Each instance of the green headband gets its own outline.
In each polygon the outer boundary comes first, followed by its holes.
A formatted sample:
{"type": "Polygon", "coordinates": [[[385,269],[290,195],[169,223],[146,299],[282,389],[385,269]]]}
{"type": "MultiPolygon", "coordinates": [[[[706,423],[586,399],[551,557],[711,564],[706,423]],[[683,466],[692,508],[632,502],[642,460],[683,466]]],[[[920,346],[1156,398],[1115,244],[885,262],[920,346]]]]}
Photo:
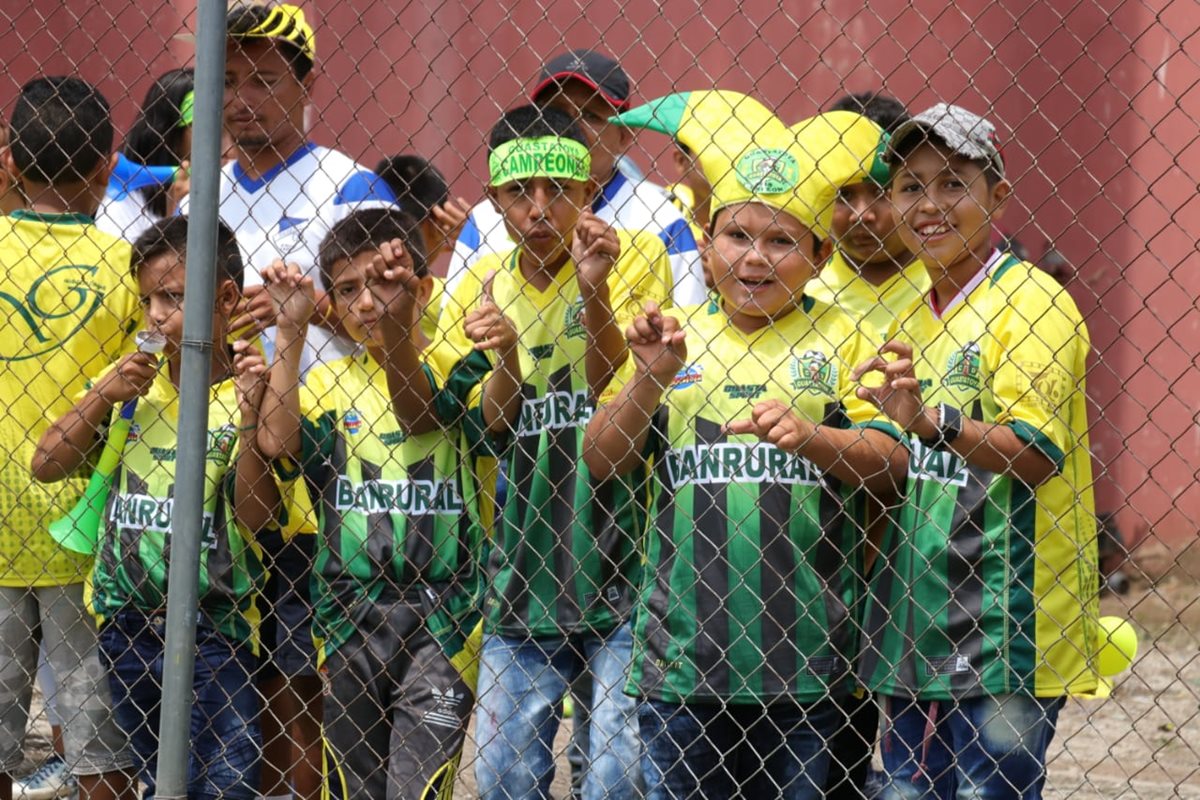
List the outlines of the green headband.
{"type": "Polygon", "coordinates": [[[497,187],[507,183],[537,177],[564,179],[584,182],[590,178],[590,153],[586,146],[575,140],[553,136],[515,139],[498,146],[489,156],[490,186],[497,187]]]}
{"type": "Polygon", "coordinates": [[[183,128],[192,126],[194,117],[194,91],[189,91],[182,99],[180,107],[180,120],[177,126],[183,128]]]}

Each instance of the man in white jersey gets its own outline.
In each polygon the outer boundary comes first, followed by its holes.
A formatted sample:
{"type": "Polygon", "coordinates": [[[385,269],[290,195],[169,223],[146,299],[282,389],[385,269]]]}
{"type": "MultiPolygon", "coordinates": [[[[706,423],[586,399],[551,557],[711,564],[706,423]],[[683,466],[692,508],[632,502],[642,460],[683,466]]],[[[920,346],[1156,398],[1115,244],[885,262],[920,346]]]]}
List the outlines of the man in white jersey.
{"type": "MultiPolygon", "coordinates": [[[[630,81],[616,60],[592,50],[575,50],[555,56],[543,66],[530,98],[535,103],[559,108],[575,117],[591,142],[592,177],[599,189],[590,209],[602,220],[623,230],[652,232],[660,237],[668,249],[674,282],[673,299],[676,305],[703,303],[707,296],[696,240],[681,212],[672,205],[662,189],[646,180],[635,180],[618,169],[618,162],[633,141],[631,131],[608,124],[608,117],[629,107],[630,81]]],[[[475,206],[457,242],[447,271],[447,292],[451,292],[469,266],[485,255],[508,252],[514,247],[498,211],[487,200],[475,206]]]]}
{"type": "MultiPolygon", "coordinates": [[[[242,6],[231,11],[227,21],[228,38],[224,124],[232,137],[237,158],[223,168],[221,178],[220,217],[234,231],[247,259],[246,298],[233,330],[255,323],[264,328],[276,317],[258,274],[277,259],[295,263],[319,281],[315,267],[318,245],[332,226],[358,208],[395,203],[389,186],[368,169],[342,153],[306,140],[304,113],[314,81],[315,37],[300,8],[287,4],[275,6],[242,6]]],[[[322,295],[319,310],[326,318],[310,330],[304,370],[317,360],[333,360],[350,354],[350,342],[337,335],[322,295]]],[[[274,336],[262,336],[263,345],[269,348],[274,336]]]]}
{"type": "MultiPolygon", "coordinates": [[[[245,297],[229,327],[234,331],[254,328],[264,331],[261,341],[270,347],[276,311],[261,281],[261,271],[278,259],[297,264],[320,284],[316,263],[318,245],[335,224],[359,208],[393,204],[394,194],[380,178],[345,155],[306,140],[303,115],[314,83],[315,35],[299,7],[285,4],[240,6],[230,11],[227,21],[224,124],[233,141],[236,159],[222,169],[219,214],[235,233],[247,263],[245,297]]],[[[287,542],[263,542],[271,578],[264,594],[268,605],[262,628],[263,670],[257,683],[264,699],[262,793],[265,798],[319,798],[321,781],[320,682],[315,669],[309,590],[313,537],[299,535],[287,542]]],[[[330,361],[351,353],[349,341],[339,338],[329,305],[321,291],[317,325],[310,326],[304,368],[319,360],[330,361]]]]}

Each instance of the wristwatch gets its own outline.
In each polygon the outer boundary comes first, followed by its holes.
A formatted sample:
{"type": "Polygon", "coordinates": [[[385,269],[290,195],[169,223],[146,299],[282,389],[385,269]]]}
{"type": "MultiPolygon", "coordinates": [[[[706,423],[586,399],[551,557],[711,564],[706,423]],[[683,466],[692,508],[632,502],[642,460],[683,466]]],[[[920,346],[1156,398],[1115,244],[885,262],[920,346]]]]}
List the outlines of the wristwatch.
{"type": "Polygon", "coordinates": [[[939,414],[939,423],[936,435],[928,438],[920,437],[919,442],[928,449],[944,450],[962,433],[962,421],[961,412],[956,408],[945,403],[941,403],[937,406],[939,414]]]}

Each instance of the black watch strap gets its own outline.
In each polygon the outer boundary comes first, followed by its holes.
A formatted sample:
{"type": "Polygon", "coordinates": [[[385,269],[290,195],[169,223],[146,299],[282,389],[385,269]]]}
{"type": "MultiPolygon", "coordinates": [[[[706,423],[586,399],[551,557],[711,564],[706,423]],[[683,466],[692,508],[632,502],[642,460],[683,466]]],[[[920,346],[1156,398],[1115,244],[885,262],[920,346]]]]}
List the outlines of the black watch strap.
{"type": "Polygon", "coordinates": [[[929,449],[942,450],[952,443],[962,432],[962,418],[960,410],[945,403],[938,404],[939,418],[938,431],[934,437],[920,439],[921,444],[929,449]]]}

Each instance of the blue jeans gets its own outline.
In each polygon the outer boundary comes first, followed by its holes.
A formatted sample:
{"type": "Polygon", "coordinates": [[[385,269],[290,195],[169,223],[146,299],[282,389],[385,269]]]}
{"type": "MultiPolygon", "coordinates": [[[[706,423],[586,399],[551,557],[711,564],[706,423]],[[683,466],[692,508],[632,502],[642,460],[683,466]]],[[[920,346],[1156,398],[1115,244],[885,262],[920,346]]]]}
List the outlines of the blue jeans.
{"type": "Polygon", "coordinates": [[[884,796],[887,800],[974,798],[986,800],[1036,800],[1041,797],[1046,775],[1046,751],[1053,737],[1063,698],[1035,698],[1025,694],[967,698],[956,701],[920,701],[899,697],[879,696],[883,714],[882,755],[889,783],[884,796]]]}
{"type": "Polygon", "coordinates": [[[756,800],[779,797],[788,800],[817,800],[823,797],[830,755],[825,746],[843,720],[837,703],[827,699],[806,705],[786,701],[763,705],[741,705],[714,703],[679,704],[650,700],[643,702],[638,713],[641,736],[645,746],[643,770],[649,800],[747,797],[756,800]]]}
{"type": "Polygon", "coordinates": [[[584,636],[552,640],[514,639],[499,635],[485,635],[481,653],[476,728],[477,751],[476,776],[480,797],[519,800],[548,796],[554,773],[553,742],[560,722],[561,702],[566,688],[586,669],[593,678],[590,721],[590,750],[582,795],[589,800],[621,800],[640,796],[640,747],[636,725],[636,701],[623,693],[632,659],[631,627],[625,623],[606,636],[584,636]]]}
{"type": "MultiPolygon", "coordinates": [[[[188,800],[226,799],[231,800],[255,800],[258,796],[261,738],[257,723],[259,704],[252,678],[257,662],[249,646],[228,639],[203,620],[197,626],[191,715],[188,800]]],[[[165,616],[123,611],[104,625],[100,633],[101,657],[109,676],[116,721],[129,737],[138,776],[148,789],[148,796],[154,795],[164,660],[165,616]]]]}

